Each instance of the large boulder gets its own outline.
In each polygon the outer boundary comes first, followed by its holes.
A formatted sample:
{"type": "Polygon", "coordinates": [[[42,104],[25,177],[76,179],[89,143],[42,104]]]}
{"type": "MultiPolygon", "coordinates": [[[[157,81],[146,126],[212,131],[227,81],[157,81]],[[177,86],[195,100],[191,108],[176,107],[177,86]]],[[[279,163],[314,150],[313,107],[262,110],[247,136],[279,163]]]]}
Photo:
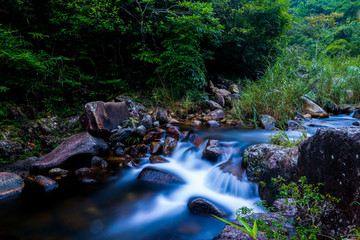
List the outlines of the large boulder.
{"type": "Polygon", "coordinates": [[[209,216],[214,215],[220,217],[227,217],[227,215],[224,211],[214,204],[207,200],[202,198],[193,198],[189,200],[187,205],[189,209],[192,213],[204,215],[209,216]]]}
{"type": "Polygon", "coordinates": [[[2,199],[21,193],[21,192],[24,187],[24,183],[21,177],[16,174],[8,172],[0,172],[0,199],[2,199]]]}
{"type": "Polygon", "coordinates": [[[123,120],[128,120],[130,115],[127,107],[124,102],[107,102],[107,103],[100,101],[92,102],[86,104],[84,113],[80,117],[80,122],[83,128],[91,134],[95,136],[108,137],[113,129],[117,128],[123,120]]]}
{"type": "Polygon", "coordinates": [[[329,117],[328,113],[326,113],[324,109],[323,109],[315,103],[312,101],[304,97],[302,97],[303,103],[303,110],[306,114],[310,114],[312,117],[319,118],[325,118],[329,117]]]}
{"type": "Polygon", "coordinates": [[[259,185],[259,193],[262,199],[267,201],[270,206],[273,202],[277,194],[277,187],[273,185],[271,179],[281,177],[285,179],[288,182],[297,180],[297,166],[298,150],[296,147],[288,148],[271,144],[258,144],[245,149],[243,156],[243,165],[246,169],[248,180],[258,183],[263,181],[265,185],[259,185]]]}
{"type": "Polygon", "coordinates": [[[225,115],[223,110],[219,109],[215,110],[207,114],[207,115],[203,118],[208,121],[209,120],[216,120],[216,121],[221,119],[224,118],[225,115]]]}
{"type": "Polygon", "coordinates": [[[224,152],[224,151],[220,146],[220,144],[218,140],[209,140],[202,154],[202,158],[208,160],[212,162],[217,162],[224,152]]]}
{"type": "Polygon", "coordinates": [[[153,168],[147,167],[142,170],[139,175],[137,179],[142,182],[143,182],[160,185],[177,184],[185,184],[184,180],[177,176],[173,174],[159,170],[153,168]]]}
{"type": "Polygon", "coordinates": [[[320,189],[323,193],[327,193],[341,199],[340,208],[347,211],[352,214],[351,219],[359,224],[360,220],[360,204],[353,204],[360,201],[360,128],[356,127],[345,127],[343,128],[321,128],[317,130],[316,134],[303,142],[299,147],[299,156],[298,165],[299,175],[306,176],[309,183],[323,183],[320,189]]]}
{"type": "Polygon", "coordinates": [[[103,139],[92,136],[88,132],[84,132],[72,136],[66,139],[56,148],[51,152],[41,157],[39,161],[35,162],[32,166],[32,170],[40,170],[52,168],[57,167],[61,165],[69,159],[81,155],[85,155],[90,156],[101,155],[105,153],[109,150],[109,147],[103,139]]]}

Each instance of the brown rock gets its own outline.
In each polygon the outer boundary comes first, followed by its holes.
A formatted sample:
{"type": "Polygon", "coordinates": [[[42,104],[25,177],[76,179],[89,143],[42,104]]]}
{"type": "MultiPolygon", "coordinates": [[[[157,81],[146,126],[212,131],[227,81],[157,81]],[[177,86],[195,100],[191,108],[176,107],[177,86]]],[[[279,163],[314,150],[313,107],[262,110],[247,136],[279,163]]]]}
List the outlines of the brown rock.
{"type": "Polygon", "coordinates": [[[162,153],[162,149],[163,145],[161,142],[152,142],[150,145],[150,154],[153,155],[160,155],[162,153]]]}
{"type": "Polygon", "coordinates": [[[177,140],[178,141],[180,136],[180,132],[177,127],[173,126],[170,126],[166,131],[166,135],[167,137],[171,137],[177,140]]]}
{"type": "Polygon", "coordinates": [[[309,114],[313,117],[325,118],[329,117],[328,113],[325,112],[322,108],[312,101],[304,97],[302,97],[303,103],[304,101],[304,105],[303,109],[305,113],[309,114]]]}
{"type": "Polygon", "coordinates": [[[158,156],[151,156],[149,160],[151,161],[149,162],[154,164],[157,163],[164,163],[169,162],[169,161],[162,157],[158,156]]]}
{"type": "Polygon", "coordinates": [[[171,137],[166,137],[163,145],[163,155],[166,156],[170,156],[176,147],[177,145],[177,140],[171,137]]]}
{"type": "Polygon", "coordinates": [[[199,147],[205,140],[198,135],[194,133],[192,134],[190,134],[189,139],[189,141],[197,147],[199,147]]]}
{"type": "Polygon", "coordinates": [[[207,114],[204,118],[204,119],[208,121],[209,120],[215,120],[217,121],[223,118],[224,118],[225,114],[224,116],[224,111],[220,109],[216,109],[218,110],[215,110],[207,114]]]}
{"type": "Polygon", "coordinates": [[[16,174],[8,172],[0,172],[0,199],[2,199],[21,193],[21,192],[24,187],[24,183],[21,177],[16,174]]]}
{"type": "Polygon", "coordinates": [[[57,187],[58,189],[58,184],[54,180],[44,176],[40,175],[39,175],[34,178],[34,183],[38,185],[40,187],[46,192],[49,192],[55,190],[57,187]]]}
{"type": "Polygon", "coordinates": [[[206,159],[212,162],[217,162],[221,156],[224,152],[224,151],[219,145],[219,141],[217,140],[209,140],[203,152],[202,157],[204,159],[206,159]]]}
{"type": "Polygon", "coordinates": [[[194,198],[189,200],[187,205],[190,211],[193,213],[210,216],[214,215],[222,218],[227,217],[227,214],[221,209],[214,204],[207,200],[202,198],[194,198]]]}
{"type": "Polygon", "coordinates": [[[164,134],[160,131],[152,131],[148,133],[144,136],[143,141],[148,143],[154,141],[158,141],[162,138],[162,134],[164,134]]]}

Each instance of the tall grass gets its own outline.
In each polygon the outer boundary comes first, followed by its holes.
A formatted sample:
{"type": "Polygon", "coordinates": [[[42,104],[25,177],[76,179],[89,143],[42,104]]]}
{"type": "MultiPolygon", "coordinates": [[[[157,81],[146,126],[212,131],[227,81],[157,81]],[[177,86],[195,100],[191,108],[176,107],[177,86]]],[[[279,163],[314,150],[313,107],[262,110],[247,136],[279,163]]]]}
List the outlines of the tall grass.
{"type": "Polygon", "coordinates": [[[245,87],[240,99],[234,103],[233,114],[237,117],[243,119],[253,119],[255,114],[268,114],[279,120],[291,119],[297,112],[301,112],[302,108],[301,96],[305,96],[313,100],[323,107],[328,104],[338,105],[345,103],[352,103],[359,102],[360,98],[360,57],[356,58],[348,58],[341,56],[333,58],[323,55],[318,56],[316,60],[310,59],[308,53],[303,49],[297,46],[293,46],[284,49],[282,53],[275,63],[268,67],[262,78],[255,82],[245,81],[245,87]],[[345,90],[354,90],[354,98],[347,98],[345,90]]]}

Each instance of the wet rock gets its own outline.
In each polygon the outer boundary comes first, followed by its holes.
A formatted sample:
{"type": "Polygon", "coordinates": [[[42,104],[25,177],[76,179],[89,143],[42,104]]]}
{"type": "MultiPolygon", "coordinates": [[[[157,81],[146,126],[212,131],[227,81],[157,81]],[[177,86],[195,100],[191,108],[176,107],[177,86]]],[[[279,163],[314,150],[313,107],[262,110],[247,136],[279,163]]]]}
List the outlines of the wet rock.
{"type": "Polygon", "coordinates": [[[35,177],[33,183],[34,183],[40,187],[46,192],[49,192],[54,190],[59,187],[57,183],[54,180],[44,176],[40,175],[39,175],[35,177]]]}
{"type": "Polygon", "coordinates": [[[208,108],[212,111],[218,109],[222,109],[222,106],[218,103],[214,101],[206,101],[206,104],[208,108]]]}
{"type": "Polygon", "coordinates": [[[306,176],[308,182],[313,184],[321,182],[324,185],[320,187],[320,191],[341,199],[338,208],[352,214],[349,217],[353,222],[358,224],[360,221],[360,205],[351,203],[360,202],[360,139],[360,128],[356,127],[346,127],[342,128],[321,128],[317,130],[316,134],[306,140],[300,144],[299,149],[300,153],[298,163],[299,176],[306,176]]]}
{"type": "Polygon", "coordinates": [[[124,155],[124,149],[121,147],[117,147],[114,152],[114,153],[116,156],[120,156],[124,155]]]}
{"type": "Polygon", "coordinates": [[[153,126],[155,127],[159,127],[160,126],[160,122],[159,121],[155,121],[154,123],[153,121],[153,126]]]}
{"type": "Polygon", "coordinates": [[[12,161],[16,159],[18,156],[18,155],[26,153],[20,142],[3,139],[2,141],[0,138],[0,155],[4,160],[8,160],[12,161]]]}
{"type": "Polygon", "coordinates": [[[297,214],[298,210],[296,204],[296,202],[291,198],[287,199],[278,199],[274,201],[273,205],[274,211],[279,212],[280,212],[285,216],[291,218],[289,217],[293,217],[297,214]]]}
{"type": "MultiPolygon", "coordinates": [[[[271,212],[267,213],[255,213],[245,217],[246,218],[253,218],[251,219],[259,218],[265,221],[266,226],[272,226],[269,228],[273,229],[275,228],[272,223],[272,222],[277,221],[278,223],[278,221],[282,223],[283,228],[285,228],[289,236],[289,237],[294,236],[295,232],[295,229],[293,225],[289,222],[282,218],[282,216],[278,213],[274,213],[271,212]]],[[[253,238],[244,232],[228,224],[227,224],[221,232],[214,240],[253,240],[253,238]]],[[[266,235],[267,234],[264,234],[259,231],[257,235],[257,239],[260,240],[269,240],[266,235]]],[[[238,220],[233,220],[232,223],[239,226],[243,227],[242,223],[238,220]]],[[[254,228],[252,224],[249,224],[250,228],[254,228]]]]}
{"type": "Polygon", "coordinates": [[[162,152],[163,144],[160,142],[152,142],[150,145],[150,149],[149,153],[152,155],[158,155],[162,154],[162,152]]]}
{"type": "Polygon", "coordinates": [[[194,133],[192,134],[190,134],[189,138],[189,142],[190,142],[196,146],[197,147],[199,147],[205,140],[201,137],[198,135],[194,133]]]}
{"type": "Polygon", "coordinates": [[[167,137],[171,137],[177,140],[178,141],[180,137],[180,132],[177,127],[173,126],[170,126],[166,131],[166,135],[167,137]]]}
{"type": "Polygon", "coordinates": [[[262,127],[267,130],[271,130],[275,128],[276,121],[272,116],[264,114],[261,114],[259,119],[262,127]]]}
{"type": "Polygon", "coordinates": [[[237,178],[239,181],[243,180],[243,177],[246,170],[241,164],[241,159],[234,159],[232,158],[227,161],[217,166],[221,171],[225,173],[229,173],[233,176],[237,178]]]}
{"type": "Polygon", "coordinates": [[[177,145],[177,140],[171,137],[166,137],[163,145],[163,155],[166,156],[170,156],[176,147],[177,145]]]}
{"type": "Polygon", "coordinates": [[[180,139],[182,142],[190,140],[189,139],[189,137],[191,133],[189,132],[191,131],[182,131],[180,137],[180,139]]]}
{"type": "Polygon", "coordinates": [[[213,120],[209,120],[208,122],[207,120],[207,126],[211,128],[215,128],[220,126],[220,125],[217,121],[213,120]]]}
{"type": "Polygon", "coordinates": [[[258,144],[245,149],[243,156],[243,165],[246,169],[248,180],[258,183],[261,181],[265,183],[265,186],[259,185],[259,192],[262,199],[267,201],[270,206],[275,199],[275,197],[278,193],[271,180],[273,178],[282,177],[288,182],[297,180],[297,166],[298,150],[296,147],[288,148],[271,144],[258,144]]]}
{"type": "Polygon", "coordinates": [[[91,156],[104,154],[109,151],[109,147],[103,139],[92,136],[88,132],[84,132],[72,136],[66,139],[56,148],[51,152],[41,157],[39,162],[38,161],[31,165],[32,170],[40,170],[58,167],[69,159],[79,155],[87,155],[91,156]]]}
{"type": "Polygon", "coordinates": [[[128,111],[134,113],[132,114],[137,114],[141,112],[145,112],[147,109],[140,103],[135,101],[132,97],[123,95],[118,95],[120,96],[115,97],[115,101],[120,102],[124,102],[126,105],[128,109],[128,111]]]}
{"type": "Polygon", "coordinates": [[[218,140],[209,140],[202,154],[202,158],[208,160],[212,162],[217,162],[224,152],[225,151],[221,148],[218,140]]]}
{"type": "Polygon", "coordinates": [[[112,142],[122,142],[128,138],[134,131],[134,129],[130,128],[123,128],[119,129],[109,137],[109,141],[112,142]]]}
{"type": "Polygon", "coordinates": [[[131,146],[125,150],[125,154],[128,154],[133,157],[137,157],[140,155],[138,154],[147,153],[148,151],[148,147],[144,144],[136,144],[131,146]]]}
{"type": "Polygon", "coordinates": [[[103,159],[110,165],[114,167],[118,166],[123,167],[131,160],[131,157],[126,156],[120,157],[112,156],[110,156],[103,159]]]}
{"type": "Polygon", "coordinates": [[[166,110],[162,109],[158,109],[156,115],[156,120],[159,121],[160,125],[166,124],[170,121],[168,119],[166,110]]]}
{"type": "Polygon", "coordinates": [[[91,167],[104,168],[108,168],[108,164],[103,158],[96,156],[94,156],[91,160],[91,167]]]}
{"type": "Polygon", "coordinates": [[[228,91],[234,94],[239,94],[240,92],[240,91],[237,85],[235,84],[231,84],[228,89],[228,91]]]}
{"type": "Polygon", "coordinates": [[[138,126],[135,130],[135,134],[140,137],[143,138],[146,134],[147,130],[146,129],[143,125],[138,126]]]}
{"type": "Polygon", "coordinates": [[[197,120],[193,120],[191,123],[191,126],[198,127],[196,126],[201,126],[201,121],[197,120]]]}
{"type": "Polygon", "coordinates": [[[360,119],[360,110],[356,110],[358,111],[355,111],[352,117],[358,119],[360,119]]]}
{"type": "Polygon", "coordinates": [[[149,162],[154,164],[157,163],[164,163],[169,162],[169,161],[162,157],[158,156],[151,156],[149,160],[151,161],[149,162]]]}
{"type": "Polygon", "coordinates": [[[25,177],[29,176],[29,171],[33,163],[34,164],[36,162],[40,160],[40,158],[36,157],[28,157],[28,158],[21,160],[19,160],[9,165],[6,165],[2,167],[2,170],[12,172],[17,174],[24,178],[25,177]]]}
{"type": "Polygon", "coordinates": [[[190,211],[193,213],[210,216],[213,215],[220,217],[227,217],[227,214],[221,209],[214,204],[207,200],[202,198],[193,198],[188,201],[187,205],[190,211]]]}
{"type": "Polygon", "coordinates": [[[96,181],[93,179],[96,171],[94,168],[83,167],[85,168],[80,168],[75,171],[75,174],[80,181],[83,181],[85,179],[90,179],[96,181]]]}
{"type": "Polygon", "coordinates": [[[13,173],[7,172],[0,172],[0,199],[4,199],[17,194],[21,193],[24,187],[24,183],[22,179],[19,175],[13,173]]]}
{"type": "Polygon", "coordinates": [[[291,131],[296,131],[303,130],[305,129],[299,121],[291,120],[289,120],[287,124],[288,124],[288,130],[291,131]]]}
{"type": "Polygon", "coordinates": [[[216,109],[218,110],[215,110],[207,114],[204,118],[206,120],[216,120],[216,121],[221,119],[224,118],[225,114],[224,116],[224,111],[220,109],[216,109]]]}
{"type": "Polygon", "coordinates": [[[109,102],[105,103],[101,101],[91,102],[86,104],[84,113],[80,116],[79,120],[83,128],[91,134],[95,136],[104,137],[108,137],[113,129],[117,128],[123,120],[129,119],[129,112],[125,103],[121,102],[109,102]]]}
{"type": "Polygon", "coordinates": [[[178,126],[179,124],[180,126],[180,122],[178,120],[174,119],[170,119],[169,124],[176,125],[178,126]]]}
{"type": "Polygon", "coordinates": [[[161,140],[163,133],[164,132],[158,131],[152,131],[148,133],[144,136],[143,141],[147,143],[155,141],[157,141],[161,140]]]}
{"type": "Polygon", "coordinates": [[[352,125],[356,126],[360,126],[360,123],[358,122],[353,122],[352,125]]]}
{"type": "Polygon", "coordinates": [[[304,114],[306,115],[303,115],[304,120],[305,119],[311,118],[313,117],[309,114],[304,114]]]}
{"type": "Polygon", "coordinates": [[[53,168],[49,170],[49,175],[57,177],[55,176],[58,176],[64,177],[68,176],[69,172],[70,171],[60,168],[53,168]]]}
{"type": "Polygon", "coordinates": [[[145,114],[140,121],[140,123],[139,124],[144,126],[147,129],[149,129],[153,127],[153,122],[152,118],[149,114],[145,114]]]}
{"type": "Polygon", "coordinates": [[[304,104],[303,111],[306,113],[311,115],[311,117],[313,117],[318,118],[316,117],[322,118],[326,118],[330,116],[322,109],[322,108],[312,101],[304,97],[300,98],[302,99],[304,104]]]}
{"type": "Polygon", "coordinates": [[[159,170],[153,168],[147,167],[142,170],[139,175],[138,178],[139,181],[144,182],[155,184],[165,185],[170,184],[185,184],[184,180],[177,176],[173,174],[159,170]]]}
{"type": "Polygon", "coordinates": [[[224,108],[225,106],[225,100],[224,96],[220,95],[216,94],[218,95],[215,95],[214,100],[214,102],[218,104],[221,108],[220,109],[224,108]]]}

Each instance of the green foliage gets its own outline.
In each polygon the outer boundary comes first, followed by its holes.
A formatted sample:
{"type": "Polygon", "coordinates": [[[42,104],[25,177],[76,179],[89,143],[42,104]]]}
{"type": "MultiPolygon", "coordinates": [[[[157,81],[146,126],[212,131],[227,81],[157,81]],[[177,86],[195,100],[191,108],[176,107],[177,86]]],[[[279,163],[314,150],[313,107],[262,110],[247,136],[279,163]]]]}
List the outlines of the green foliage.
{"type": "Polygon", "coordinates": [[[258,230],[256,221],[253,222],[253,228],[252,228],[246,223],[244,219],[240,218],[241,219],[238,219],[242,224],[245,228],[243,228],[226,220],[214,215],[211,215],[214,217],[236,228],[242,231],[255,239],[257,239],[257,236],[258,230]]]}
{"type": "Polygon", "coordinates": [[[301,131],[300,130],[301,134],[298,139],[292,139],[289,137],[284,129],[282,129],[277,132],[269,136],[268,143],[277,145],[285,147],[290,147],[299,146],[301,142],[302,142],[307,139],[307,134],[305,130],[301,131]]]}

